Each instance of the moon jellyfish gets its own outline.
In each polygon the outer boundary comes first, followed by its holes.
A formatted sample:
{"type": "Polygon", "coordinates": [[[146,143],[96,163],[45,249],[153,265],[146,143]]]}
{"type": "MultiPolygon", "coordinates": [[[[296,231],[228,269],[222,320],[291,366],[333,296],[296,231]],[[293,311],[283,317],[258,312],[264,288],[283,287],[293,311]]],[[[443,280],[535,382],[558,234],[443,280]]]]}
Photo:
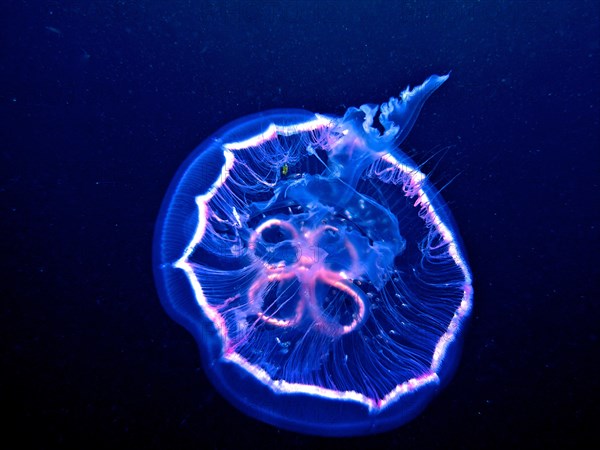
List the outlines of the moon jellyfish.
{"type": "Polygon", "coordinates": [[[317,435],[342,436],[376,433],[400,426],[418,415],[448,380],[457,364],[463,326],[472,305],[472,281],[463,248],[447,206],[426,175],[399,147],[409,133],[426,99],[449,77],[433,75],[420,85],[378,106],[370,104],[348,109],[342,118],[292,109],[268,111],[235,121],[202,143],[181,166],[165,197],[157,223],[154,246],[154,272],[162,303],[172,318],[189,330],[198,342],[205,372],[221,394],[245,413],[281,428],[317,435]]]}

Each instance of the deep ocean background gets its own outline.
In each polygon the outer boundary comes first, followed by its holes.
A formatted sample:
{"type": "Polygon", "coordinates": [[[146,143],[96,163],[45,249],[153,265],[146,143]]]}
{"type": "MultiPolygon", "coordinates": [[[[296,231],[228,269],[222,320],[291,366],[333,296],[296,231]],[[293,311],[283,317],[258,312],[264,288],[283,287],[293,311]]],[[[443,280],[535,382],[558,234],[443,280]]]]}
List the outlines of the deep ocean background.
{"type": "Polygon", "coordinates": [[[600,81],[600,4],[596,1],[421,2],[355,1],[4,1],[0,7],[0,163],[1,253],[0,367],[3,440],[17,439],[18,448],[318,448],[591,448],[598,444],[599,357],[600,81]],[[451,78],[430,98],[403,148],[428,170],[450,206],[467,249],[475,281],[475,304],[458,371],[449,386],[412,423],[380,435],[348,439],[326,439],[282,431],[241,414],[218,395],[204,376],[194,338],[165,314],[155,290],[151,262],[153,227],[163,196],[178,166],[203,139],[233,119],[270,108],[298,108],[340,115],[351,105],[379,103],[433,74],[452,70],[451,78]]]}

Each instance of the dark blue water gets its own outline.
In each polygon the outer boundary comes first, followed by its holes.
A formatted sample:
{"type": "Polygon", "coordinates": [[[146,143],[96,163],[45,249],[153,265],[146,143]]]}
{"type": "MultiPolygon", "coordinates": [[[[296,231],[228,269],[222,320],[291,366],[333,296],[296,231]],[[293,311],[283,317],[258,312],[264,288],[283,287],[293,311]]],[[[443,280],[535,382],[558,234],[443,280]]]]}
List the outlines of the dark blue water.
{"type": "Polygon", "coordinates": [[[337,444],[349,448],[540,448],[555,445],[582,447],[598,414],[598,362],[600,169],[600,7],[597,2],[370,2],[170,2],[154,0],[145,2],[5,1],[0,16],[0,111],[1,117],[0,186],[2,269],[1,364],[5,434],[35,448],[64,448],[92,444],[107,448],[312,448],[337,444]],[[164,313],[153,285],[151,257],[153,224],[170,179],[190,151],[217,128],[240,116],[272,108],[299,108],[341,115],[349,105],[381,102],[433,74],[451,71],[452,76],[428,103],[403,148],[429,171],[452,209],[468,253],[475,280],[475,305],[460,364],[452,382],[417,419],[399,429],[371,437],[334,441],[279,430],[244,416],[216,394],[203,373],[194,339],[164,313]]]}

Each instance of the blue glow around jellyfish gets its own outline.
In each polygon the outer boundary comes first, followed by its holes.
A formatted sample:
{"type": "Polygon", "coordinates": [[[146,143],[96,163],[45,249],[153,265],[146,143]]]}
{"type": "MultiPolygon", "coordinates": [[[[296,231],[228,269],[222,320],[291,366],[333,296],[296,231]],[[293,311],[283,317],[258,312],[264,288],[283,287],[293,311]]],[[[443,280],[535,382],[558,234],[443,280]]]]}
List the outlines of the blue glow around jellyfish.
{"type": "Polygon", "coordinates": [[[470,272],[449,212],[440,196],[416,164],[399,149],[429,95],[446,80],[447,76],[431,76],[423,84],[380,106],[368,105],[349,109],[342,118],[295,110],[276,110],[240,119],[201,144],[180,168],[163,203],[155,235],[155,275],[163,304],[172,317],[192,332],[199,344],[206,373],[221,393],[247,414],[274,425],[304,433],[337,436],[375,433],[397,427],[417,416],[452,373],[458,357],[461,328],[471,308],[472,292],[470,272]]]}

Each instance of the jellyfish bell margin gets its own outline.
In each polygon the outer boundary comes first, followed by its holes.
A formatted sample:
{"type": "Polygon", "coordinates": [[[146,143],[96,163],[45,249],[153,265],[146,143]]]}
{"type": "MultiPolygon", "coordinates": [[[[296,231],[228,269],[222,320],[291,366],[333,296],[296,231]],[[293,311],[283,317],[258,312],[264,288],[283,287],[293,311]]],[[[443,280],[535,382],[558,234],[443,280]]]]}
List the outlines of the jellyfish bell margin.
{"type": "Polygon", "coordinates": [[[425,101],[449,76],[435,76],[383,104],[350,108],[342,118],[296,110],[274,110],[237,120],[202,143],[180,167],[166,194],[157,223],[154,244],[155,279],[164,309],[195,336],[201,350],[204,369],[212,382],[228,400],[249,415],[278,427],[309,434],[339,436],[371,434],[396,428],[417,416],[452,375],[460,354],[461,330],[472,305],[472,279],[464,252],[448,208],[428,178],[398,147],[409,133],[425,101]]]}

